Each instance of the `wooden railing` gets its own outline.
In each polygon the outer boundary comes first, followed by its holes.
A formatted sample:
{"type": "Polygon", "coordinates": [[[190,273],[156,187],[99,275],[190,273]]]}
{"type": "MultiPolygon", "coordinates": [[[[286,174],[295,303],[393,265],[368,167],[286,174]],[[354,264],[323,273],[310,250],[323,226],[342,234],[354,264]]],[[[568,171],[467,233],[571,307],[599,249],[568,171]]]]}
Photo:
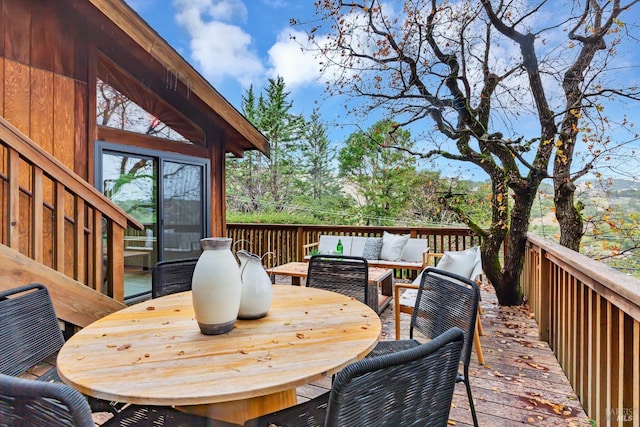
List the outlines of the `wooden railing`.
{"type": "MultiPolygon", "coordinates": [[[[456,227],[442,228],[412,227],[382,227],[360,226],[296,225],[261,224],[227,224],[227,236],[232,238],[234,243],[234,251],[243,248],[260,255],[272,253],[272,264],[277,265],[289,262],[303,260],[305,254],[303,245],[318,242],[320,234],[358,236],[382,236],[384,231],[399,234],[409,234],[413,237],[428,239],[430,252],[441,252],[445,250],[462,250],[479,244],[480,238],[468,229],[456,227]]],[[[396,272],[396,274],[412,274],[409,272],[396,272]]]]}
{"type": "MultiPolygon", "coordinates": [[[[0,119],[0,199],[4,208],[0,210],[1,222],[1,243],[29,257],[119,301],[124,301],[124,232],[127,226],[140,229],[142,225],[128,215],[79,176],[74,173],[2,118],[0,119]]],[[[29,281],[29,272],[25,270],[25,281],[29,281]]]]}
{"type": "Polygon", "coordinates": [[[640,281],[589,258],[544,239],[530,235],[521,282],[531,308],[539,324],[540,337],[549,343],[588,415],[599,426],[640,426],[640,281]]]}

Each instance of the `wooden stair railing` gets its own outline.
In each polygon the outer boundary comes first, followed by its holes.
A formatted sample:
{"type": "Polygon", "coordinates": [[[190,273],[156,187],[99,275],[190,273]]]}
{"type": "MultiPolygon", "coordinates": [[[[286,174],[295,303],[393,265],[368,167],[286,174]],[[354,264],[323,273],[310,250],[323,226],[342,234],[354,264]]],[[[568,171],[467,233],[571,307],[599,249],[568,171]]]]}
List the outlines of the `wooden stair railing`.
{"type": "MultiPolygon", "coordinates": [[[[124,238],[127,226],[142,230],[143,226],[93,187],[0,116],[0,200],[2,204],[0,228],[1,243],[100,292],[120,302],[124,301],[124,238]]],[[[25,271],[25,283],[28,275],[25,271]]]]}

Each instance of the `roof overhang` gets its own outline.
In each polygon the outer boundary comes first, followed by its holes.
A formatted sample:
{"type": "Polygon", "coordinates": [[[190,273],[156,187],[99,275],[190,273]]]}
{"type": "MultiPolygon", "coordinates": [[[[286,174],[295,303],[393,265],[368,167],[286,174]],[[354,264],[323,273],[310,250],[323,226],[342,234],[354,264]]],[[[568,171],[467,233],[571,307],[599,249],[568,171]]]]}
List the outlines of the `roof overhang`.
{"type": "Polygon", "coordinates": [[[267,155],[271,152],[268,140],[264,136],[179,54],[131,8],[121,0],[90,0],[88,1],[111,21],[143,50],[165,68],[165,73],[170,73],[170,78],[187,88],[188,95],[194,95],[209,109],[225,123],[224,130],[232,144],[227,144],[227,150],[237,155],[242,155],[243,150],[258,150],[267,155]]]}

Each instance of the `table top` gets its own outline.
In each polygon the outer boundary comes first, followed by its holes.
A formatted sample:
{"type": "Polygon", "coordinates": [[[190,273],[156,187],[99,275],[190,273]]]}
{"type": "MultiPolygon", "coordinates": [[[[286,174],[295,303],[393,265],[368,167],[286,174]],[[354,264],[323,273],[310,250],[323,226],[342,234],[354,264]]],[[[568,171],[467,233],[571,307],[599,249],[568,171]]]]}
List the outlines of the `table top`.
{"type": "Polygon", "coordinates": [[[337,372],[350,363],[364,357],[376,345],[381,333],[381,323],[376,313],[364,304],[340,294],[319,289],[274,284],[273,304],[266,317],[256,320],[238,320],[234,329],[226,334],[209,336],[201,334],[194,316],[191,292],[185,292],[143,302],[109,315],[93,323],[70,338],[59,352],[57,366],[61,379],[82,392],[99,398],[139,404],[162,405],[198,405],[232,401],[266,395],[306,384],[337,372]]]}
{"type": "MultiPolygon", "coordinates": [[[[306,278],[308,270],[309,262],[292,262],[277,266],[267,270],[268,274],[282,275],[306,278]]],[[[377,267],[368,267],[368,273],[369,283],[374,283],[378,282],[387,276],[392,274],[394,270],[377,267]]]]}

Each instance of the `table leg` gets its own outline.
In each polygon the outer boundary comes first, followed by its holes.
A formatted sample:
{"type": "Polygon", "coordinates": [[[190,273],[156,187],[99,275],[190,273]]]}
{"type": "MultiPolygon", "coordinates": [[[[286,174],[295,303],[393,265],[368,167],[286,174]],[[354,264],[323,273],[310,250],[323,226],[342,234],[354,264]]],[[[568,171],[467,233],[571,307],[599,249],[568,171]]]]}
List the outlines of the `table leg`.
{"type": "Polygon", "coordinates": [[[381,290],[382,295],[389,296],[393,296],[393,274],[389,274],[381,280],[381,290]]]}
{"type": "Polygon", "coordinates": [[[248,420],[295,405],[297,402],[296,388],[263,396],[259,396],[247,399],[203,405],[177,406],[176,409],[186,412],[192,413],[210,418],[224,421],[233,424],[242,425],[248,420]]]}
{"type": "Polygon", "coordinates": [[[292,276],[291,279],[292,285],[299,286],[301,285],[301,278],[297,276],[292,276]]]}

